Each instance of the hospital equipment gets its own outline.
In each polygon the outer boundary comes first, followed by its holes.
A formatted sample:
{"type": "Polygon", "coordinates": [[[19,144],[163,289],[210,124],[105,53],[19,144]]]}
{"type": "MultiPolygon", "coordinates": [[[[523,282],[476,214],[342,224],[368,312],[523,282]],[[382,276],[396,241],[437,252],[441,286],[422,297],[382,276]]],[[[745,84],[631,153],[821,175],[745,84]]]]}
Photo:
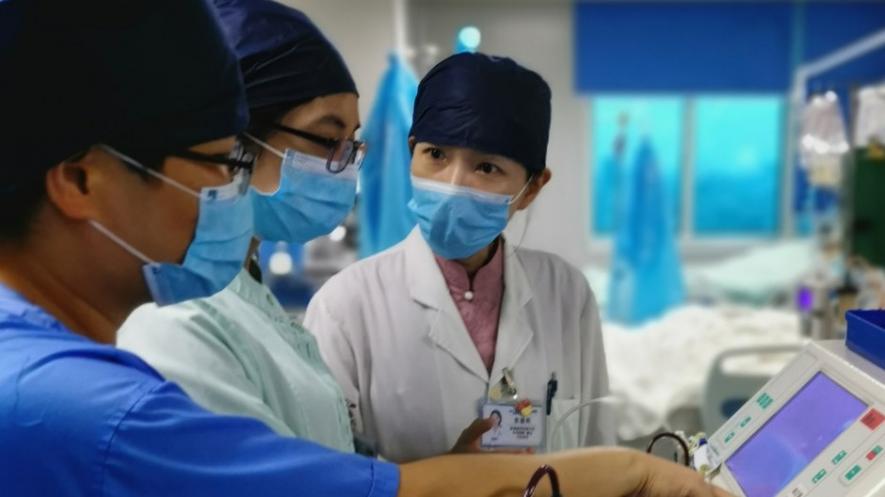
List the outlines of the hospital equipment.
{"type": "Polygon", "coordinates": [[[862,257],[872,266],[885,267],[885,211],[882,207],[882,199],[881,186],[885,180],[885,156],[877,146],[872,145],[869,147],[855,150],[851,155],[853,165],[849,182],[850,195],[848,199],[848,242],[851,255],[862,257]]]}
{"type": "Polygon", "coordinates": [[[871,311],[860,310],[847,312],[847,320],[849,324],[847,340],[846,342],[849,349],[884,369],[885,369],[885,310],[871,311]]]}
{"type": "Polygon", "coordinates": [[[797,294],[797,305],[800,321],[800,331],[802,336],[817,340],[825,340],[838,338],[839,331],[836,324],[837,319],[836,312],[836,282],[830,279],[814,275],[801,282],[797,294]]]}
{"type": "Polygon", "coordinates": [[[808,171],[810,184],[820,187],[837,189],[842,179],[843,155],[849,151],[849,146],[846,127],[841,113],[837,93],[830,91],[823,94],[813,96],[803,110],[801,122],[801,137],[799,149],[801,160],[800,165],[808,171]]]}
{"type": "Polygon", "coordinates": [[[849,330],[848,342],[834,341],[812,342],[780,373],[771,380],[710,438],[704,455],[709,461],[714,483],[741,497],[873,497],[885,495],[885,463],[879,462],[885,450],[885,370],[853,351],[866,349],[870,358],[885,356],[885,347],[858,349],[858,345],[885,341],[885,329],[873,325],[862,329],[849,330]]]}
{"type": "Polygon", "coordinates": [[[859,148],[866,147],[875,142],[881,144],[885,143],[885,84],[864,87],[857,92],[857,117],[855,125],[855,146],[859,148]]]}
{"type": "Polygon", "coordinates": [[[682,459],[682,463],[687,467],[689,467],[691,463],[691,450],[682,433],[664,432],[654,436],[649,443],[646,449],[647,454],[652,452],[656,443],[665,439],[670,439],[675,441],[680,448],[680,451],[682,459]]]}
{"type": "MultiPolygon", "coordinates": [[[[812,79],[833,71],[885,47],[885,28],[857,40],[814,60],[798,66],[794,73],[787,122],[789,123],[791,135],[798,137],[802,135],[802,111],[805,107],[808,90],[808,84],[812,79]]],[[[784,163],[784,177],[786,184],[787,198],[791,198],[796,187],[792,170],[794,159],[799,157],[797,147],[801,146],[800,140],[790,140],[786,141],[786,150],[784,156],[788,158],[784,163]]],[[[786,222],[785,226],[792,226],[793,221],[792,205],[785,201],[782,207],[786,222]]]]}
{"type": "MultiPolygon", "coordinates": [[[[567,419],[584,409],[598,404],[607,405],[611,407],[617,407],[625,402],[625,399],[611,395],[592,399],[574,406],[563,413],[553,421],[553,427],[547,439],[547,448],[548,452],[553,452],[561,450],[565,450],[569,447],[564,447],[559,444],[560,438],[558,437],[560,430],[567,419]]],[[[552,405],[552,397],[550,403],[552,405]]]]}
{"type": "Polygon", "coordinates": [[[783,345],[768,345],[734,348],[723,351],[716,357],[711,366],[701,396],[700,412],[702,424],[706,433],[711,433],[720,427],[757,391],[781,369],[786,365],[801,348],[799,343],[783,345]],[[769,369],[770,364],[778,369],[773,370],[769,369]],[[727,367],[732,364],[739,367],[727,367]]]}
{"type": "Polygon", "coordinates": [[[562,497],[560,490],[558,477],[557,474],[553,468],[547,465],[543,465],[536,470],[525,489],[522,497],[532,497],[534,494],[538,484],[544,476],[549,476],[552,490],[551,497],[562,497]]]}

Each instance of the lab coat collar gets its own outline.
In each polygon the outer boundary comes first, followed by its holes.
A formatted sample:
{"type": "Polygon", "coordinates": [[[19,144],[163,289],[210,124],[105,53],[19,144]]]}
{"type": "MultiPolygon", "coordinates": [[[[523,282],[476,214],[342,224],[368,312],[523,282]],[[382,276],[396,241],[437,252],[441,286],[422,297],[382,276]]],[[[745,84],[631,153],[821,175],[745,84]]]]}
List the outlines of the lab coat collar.
{"type": "Polygon", "coordinates": [[[505,250],[505,289],[501,309],[495,359],[490,378],[490,386],[500,382],[504,368],[515,368],[518,361],[530,344],[534,336],[535,331],[528,320],[525,307],[531,301],[533,296],[530,282],[520,261],[517,249],[506,242],[503,246],[505,250]]]}
{"type": "Polygon", "coordinates": [[[512,303],[520,308],[524,307],[533,297],[532,287],[523,267],[518,254],[518,249],[505,240],[503,245],[505,252],[505,299],[508,294],[512,299],[512,303]]]}
{"type": "Polygon", "coordinates": [[[417,302],[426,306],[436,309],[440,309],[445,301],[451,301],[443,275],[434,258],[432,251],[421,235],[420,231],[416,226],[404,241],[406,274],[410,296],[417,302]]]}
{"type": "MultiPolygon", "coordinates": [[[[417,226],[408,236],[404,242],[407,276],[410,295],[415,301],[439,310],[441,301],[451,301],[447,286],[440,269],[436,263],[433,253],[421,234],[417,226]]],[[[522,308],[532,299],[532,290],[516,250],[508,242],[503,245],[505,252],[504,272],[505,298],[509,295],[512,299],[512,305],[522,308]]]]}
{"type": "Polygon", "coordinates": [[[495,359],[491,377],[478,352],[449,293],[445,280],[429,246],[416,227],[404,241],[406,273],[410,296],[415,301],[436,311],[427,336],[467,369],[487,383],[491,378],[492,384],[500,380],[503,367],[513,367],[533,338],[534,332],[525,316],[525,306],[532,298],[532,290],[516,251],[505,243],[504,290],[495,359]]]}
{"type": "Polygon", "coordinates": [[[488,381],[488,373],[480,355],[476,348],[450,295],[441,270],[435,260],[432,251],[416,227],[405,241],[406,266],[409,291],[412,299],[428,308],[428,338],[449,354],[466,369],[484,381],[488,381]]]}

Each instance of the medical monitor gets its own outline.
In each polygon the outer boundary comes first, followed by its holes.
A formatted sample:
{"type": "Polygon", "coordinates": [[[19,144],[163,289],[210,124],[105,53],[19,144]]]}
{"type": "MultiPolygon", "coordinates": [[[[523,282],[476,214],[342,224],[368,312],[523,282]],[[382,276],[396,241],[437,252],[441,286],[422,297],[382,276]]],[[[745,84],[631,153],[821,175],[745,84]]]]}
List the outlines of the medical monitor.
{"type": "Polygon", "coordinates": [[[767,384],[710,438],[708,454],[719,472],[716,483],[741,497],[885,497],[885,466],[881,461],[885,439],[885,371],[851,352],[840,342],[811,343],[780,373],[767,384]]]}

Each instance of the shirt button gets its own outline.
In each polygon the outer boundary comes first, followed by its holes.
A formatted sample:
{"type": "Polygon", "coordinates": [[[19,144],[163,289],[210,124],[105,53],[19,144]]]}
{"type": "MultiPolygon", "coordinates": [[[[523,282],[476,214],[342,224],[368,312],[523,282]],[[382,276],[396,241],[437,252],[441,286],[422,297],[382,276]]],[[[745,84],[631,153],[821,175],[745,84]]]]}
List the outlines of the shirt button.
{"type": "Polygon", "coordinates": [[[473,300],[475,295],[474,292],[470,291],[466,291],[463,296],[465,297],[463,298],[469,302],[473,300]]]}

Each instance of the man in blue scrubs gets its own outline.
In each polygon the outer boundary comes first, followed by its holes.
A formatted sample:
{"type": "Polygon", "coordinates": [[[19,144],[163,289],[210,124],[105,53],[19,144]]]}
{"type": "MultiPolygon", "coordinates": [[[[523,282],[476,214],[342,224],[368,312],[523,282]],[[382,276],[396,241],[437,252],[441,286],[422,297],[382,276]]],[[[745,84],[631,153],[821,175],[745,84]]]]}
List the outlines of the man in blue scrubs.
{"type": "MultiPolygon", "coordinates": [[[[329,451],[303,441],[279,438],[258,421],[213,415],[197,407],[176,385],[169,383],[137,357],[112,347],[116,329],[133,307],[152,298],[141,272],[145,263],[113,238],[154,262],[175,265],[173,281],[192,281],[180,273],[201,268],[181,259],[190,244],[211,230],[208,205],[189,193],[227,185],[238,164],[227,160],[237,134],[246,128],[248,113],[236,57],[230,52],[210,7],[201,0],[57,1],[0,1],[0,112],[4,122],[0,140],[0,430],[0,493],[3,497],[110,496],[208,496],[346,495],[389,497],[397,493],[399,474],[396,466],[329,451]],[[117,154],[133,159],[145,169],[120,159],[117,154]]],[[[230,249],[213,239],[209,255],[230,249]]],[[[220,260],[201,269],[210,280],[220,260]]],[[[245,254],[245,245],[235,264],[235,275],[245,254]]],[[[165,265],[153,281],[164,282],[165,265]]]]}
{"type": "Polygon", "coordinates": [[[207,294],[228,284],[238,270],[249,241],[252,213],[243,207],[245,161],[231,157],[236,135],[246,127],[247,111],[236,59],[225,43],[213,13],[203,0],[0,0],[0,256],[0,494],[4,497],[243,497],[322,496],[351,497],[517,495],[538,464],[549,463],[558,468],[566,495],[608,497],[623,495],[710,497],[718,495],[691,472],[641,454],[611,449],[542,457],[491,455],[441,457],[399,467],[354,455],[341,454],[298,439],[279,437],[256,420],[214,415],[196,406],[183,392],[134,355],[111,347],[117,329],[130,311],[143,302],[170,303],[207,294]]]}

